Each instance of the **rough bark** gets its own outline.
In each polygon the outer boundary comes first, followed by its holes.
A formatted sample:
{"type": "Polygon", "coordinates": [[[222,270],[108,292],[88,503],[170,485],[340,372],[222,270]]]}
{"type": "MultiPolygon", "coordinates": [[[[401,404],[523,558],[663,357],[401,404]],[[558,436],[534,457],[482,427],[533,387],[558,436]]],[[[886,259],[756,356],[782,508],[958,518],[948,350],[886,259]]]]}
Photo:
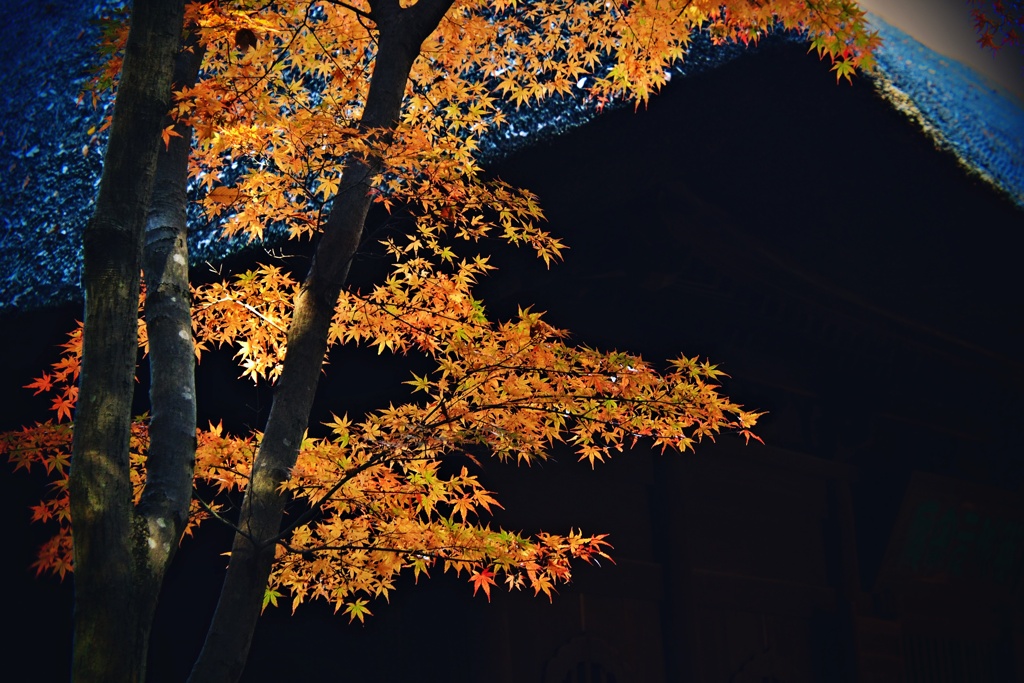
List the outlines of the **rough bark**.
{"type": "Polygon", "coordinates": [[[184,0],[135,0],[131,23],[95,211],[83,234],[85,306],[82,368],[76,416],[70,484],[75,570],[75,600],[72,681],[143,681],[146,650],[145,634],[140,634],[137,584],[139,559],[133,551],[137,530],[134,526],[128,454],[134,375],[137,350],[137,308],[143,232],[159,149],[161,123],[169,108],[173,59],[181,40],[184,0]]]}
{"type": "MultiPolygon", "coordinates": [[[[240,511],[239,526],[218,605],[203,648],[190,677],[190,683],[224,683],[238,680],[243,670],[273,562],[286,499],[279,489],[294,465],[307,424],[327,347],[327,335],[336,302],[347,278],[350,262],[359,244],[370,204],[369,183],[381,165],[379,157],[351,162],[344,170],[342,182],[306,279],[296,299],[288,334],[287,353],[262,441],[240,511]]],[[[423,41],[435,29],[453,0],[424,0],[404,10],[396,0],[371,2],[372,15],[379,31],[376,60],[361,124],[368,128],[392,128],[398,119],[409,73],[423,41]]]]}

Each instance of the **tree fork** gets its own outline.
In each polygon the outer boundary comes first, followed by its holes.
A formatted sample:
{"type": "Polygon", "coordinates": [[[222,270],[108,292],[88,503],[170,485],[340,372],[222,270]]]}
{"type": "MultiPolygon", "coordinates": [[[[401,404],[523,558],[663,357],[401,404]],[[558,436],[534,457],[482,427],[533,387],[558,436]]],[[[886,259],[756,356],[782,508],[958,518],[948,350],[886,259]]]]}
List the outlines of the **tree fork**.
{"type": "Polygon", "coordinates": [[[138,626],[138,560],[133,548],[132,499],[128,453],[137,340],[137,309],[143,230],[156,167],[161,125],[170,105],[172,69],[183,26],[184,0],[135,0],[95,211],[83,234],[85,304],[82,366],[69,480],[74,546],[75,611],[72,680],[79,683],[144,680],[146,644],[138,626]]]}

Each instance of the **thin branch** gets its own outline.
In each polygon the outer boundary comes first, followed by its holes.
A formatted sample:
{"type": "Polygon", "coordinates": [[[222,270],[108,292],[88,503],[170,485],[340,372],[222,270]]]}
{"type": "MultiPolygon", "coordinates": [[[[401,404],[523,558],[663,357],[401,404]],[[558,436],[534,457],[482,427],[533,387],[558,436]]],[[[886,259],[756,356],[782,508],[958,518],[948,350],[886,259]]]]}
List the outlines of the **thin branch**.
{"type": "Polygon", "coordinates": [[[327,3],[342,7],[351,11],[359,17],[376,23],[373,13],[362,10],[348,3],[341,0],[323,0],[327,3]]]}

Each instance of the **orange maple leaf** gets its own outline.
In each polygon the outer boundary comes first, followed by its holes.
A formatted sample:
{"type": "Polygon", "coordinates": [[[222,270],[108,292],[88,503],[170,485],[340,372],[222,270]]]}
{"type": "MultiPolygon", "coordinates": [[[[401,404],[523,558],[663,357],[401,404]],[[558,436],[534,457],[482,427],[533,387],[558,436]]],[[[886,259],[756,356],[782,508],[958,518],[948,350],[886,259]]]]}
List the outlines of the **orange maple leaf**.
{"type": "Polygon", "coordinates": [[[72,418],[72,413],[74,406],[74,400],[64,395],[52,398],[52,402],[51,409],[57,412],[58,416],[58,420],[66,419],[70,421],[72,418]]]}
{"type": "Polygon", "coordinates": [[[175,124],[170,124],[161,131],[161,138],[165,146],[165,150],[169,149],[169,145],[171,137],[183,137],[175,129],[175,124]]]}
{"type": "Polygon", "coordinates": [[[44,373],[41,377],[37,378],[32,382],[24,386],[23,388],[34,389],[33,396],[43,392],[47,392],[51,390],[53,385],[53,377],[48,373],[44,373]]]}
{"type": "Polygon", "coordinates": [[[479,589],[483,589],[489,603],[490,599],[490,587],[496,585],[494,578],[494,574],[488,567],[481,570],[474,570],[470,577],[470,582],[474,585],[473,595],[475,596],[479,589]]]}

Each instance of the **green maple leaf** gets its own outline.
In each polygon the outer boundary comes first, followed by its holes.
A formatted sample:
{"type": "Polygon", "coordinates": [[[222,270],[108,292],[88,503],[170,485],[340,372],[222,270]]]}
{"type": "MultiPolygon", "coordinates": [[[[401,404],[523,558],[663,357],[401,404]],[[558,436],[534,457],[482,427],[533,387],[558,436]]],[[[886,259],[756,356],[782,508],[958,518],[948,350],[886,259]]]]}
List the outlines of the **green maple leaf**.
{"type": "Polygon", "coordinates": [[[356,619],[358,619],[363,624],[365,620],[365,616],[372,616],[372,612],[368,609],[366,600],[362,599],[358,599],[353,602],[348,604],[343,612],[350,616],[350,623],[356,619]]]}

